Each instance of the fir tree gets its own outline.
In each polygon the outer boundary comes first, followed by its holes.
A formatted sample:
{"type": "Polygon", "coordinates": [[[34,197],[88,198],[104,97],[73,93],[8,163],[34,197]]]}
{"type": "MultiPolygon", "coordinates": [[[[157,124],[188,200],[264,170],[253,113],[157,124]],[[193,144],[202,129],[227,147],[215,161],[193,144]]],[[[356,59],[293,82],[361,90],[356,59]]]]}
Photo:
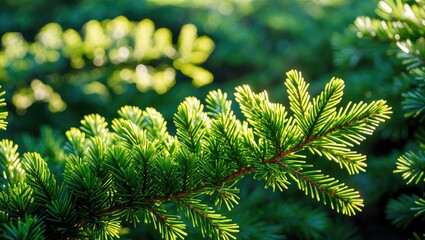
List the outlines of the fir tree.
{"type": "MultiPolygon", "coordinates": [[[[55,176],[49,169],[42,155],[32,152],[19,155],[15,144],[7,139],[0,142],[0,167],[3,174],[0,197],[0,226],[4,239],[38,239],[97,238],[104,239],[118,237],[122,219],[136,224],[141,221],[154,225],[164,239],[184,238],[186,225],[184,219],[200,230],[204,237],[219,239],[233,239],[235,233],[239,231],[238,225],[224,215],[217,213],[217,209],[224,207],[230,211],[240,200],[237,182],[247,175],[262,181],[265,187],[283,191],[293,182],[300,190],[340,213],[351,216],[362,210],[364,204],[359,192],[316,168],[312,156],[322,156],[336,163],[349,174],[356,174],[366,170],[366,156],[351,150],[372,133],[379,124],[389,118],[391,110],[382,99],[368,103],[349,103],[342,107],[338,106],[342,98],[345,83],[340,79],[332,78],[319,95],[313,98],[308,94],[308,85],[298,71],[289,71],[285,83],[289,99],[289,110],[281,104],[269,102],[267,92],[255,93],[246,85],[235,88],[235,99],[246,120],[237,119],[227,95],[219,90],[211,91],[207,96],[204,103],[193,97],[189,97],[180,104],[174,116],[176,135],[171,135],[161,114],[151,107],[144,110],[131,106],[124,106],[118,112],[118,117],[108,123],[102,116],[95,114],[84,117],[79,128],[72,128],[66,132],[66,165],[61,177],[55,176]],[[213,205],[205,201],[205,195],[213,200],[213,205]]],[[[1,128],[5,128],[6,113],[1,113],[1,128]]]]}

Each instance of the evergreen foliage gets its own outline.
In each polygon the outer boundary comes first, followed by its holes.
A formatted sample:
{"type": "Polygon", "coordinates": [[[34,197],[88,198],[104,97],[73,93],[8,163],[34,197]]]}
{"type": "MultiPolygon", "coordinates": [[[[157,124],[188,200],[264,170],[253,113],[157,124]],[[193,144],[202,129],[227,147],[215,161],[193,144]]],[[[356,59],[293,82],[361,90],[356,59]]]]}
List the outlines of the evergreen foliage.
{"type": "MultiPolygon", "coordinates": [[[[358,37],[386,46],[388,53],[397,57],[402,72],[399,77],[395,79],[394,86],[399,85],[407,86],[400,89],[404,91],[398,95],[403,97],[401,105],[405,117],[411,119],[412,127],[415,131],[415,136],[419,146],[417,150],[410,150],[398,158],[396,163],[397,167],[394,173],[400,174],[407,184],[423,185],[425,172],[425,149],[423,129],[423,125],[425,118],[425,90],[424,86],[425,74],[425,42],[424,38],[425,32],[425,2],[421,0],[415,1],[389,0],[383,0],[378,3],[376,11],[378,18],[360,17],[355,21],[355,27],[358,37]]],[[[425,211],[425,194],[423,191],[418,194],[401,194],[397,199],[393,199],[388,202],[386,211],[387,217],[395,226],[406,228],[413,222],[417,221],[423,226],[425,211]]],[[[425,233],[420,229],[422,237],[419,237],[418,232],[414,234],[418,239],[425,237],[425,233]]]]}
{"type": "MultiPolygon", "coordinates": [[[[409,195],[405,194],[400,195],[397,199],[393,199],[388,203],[386,211],[387,212],[387,216],[395,226],[407,228],[413,221],[418,221],[423,224],[425,221],[425,192],[422,191],[422,193],[409,195]]],[[[397,168],[394,172],[402,175],[407,184],[423,185],[425,178],[425,149],[423,144],[421,144],[420,148],[417,152],[409,151],[404,154],[397,159],[397,168]]],[[[421,238],[425,237],[425,233],[423,231],[419,233],[422,237],[421,238]]],[[[417,239],[421,239],[420,238],[415,231],[414,233],[417,239]]]]}
{"type": "Polygon", "coordinates": [[[226,239],[233,239],[239,228],[232,220],[216,211],[223,205],[230,211],[239,201],[237,182],[247,175],[252,174],[254,179],[263,180],[266,188],[282,190],[294,182],[300,190],[340,213],[351,216],[362,210],[363,202],[359,192],[315,168],[314,155],[321,156],[335,162],[350,174],[355,174],[366,170],[365,156],[353,151],[353,147],[360,144],[382,122],[389,118],[391,110],[382,99],[368,103],[351,103],[339,108],[345,82],[333,77],[319,96],[311,98],[308,92],[308,85],[298,71],[289,71],[285,83],[289,99],[289,108],[292,114],[282,104],[269,102],[267,92],[255,93],[246,85],[237,87],[235,94],[236,100],[246,120],[237,119],[226,94],[218,90],[212,91],[206,96],[205,105],[193,97],[186,98],[179,106],[174,116],[176,135],[168,133],[165,120],[153,107],[142,110],[136,107],[124,106],[118,112],[119,117],[112,120],[109,128],[105,118],[97,114],[86,115],[79,128],[72,128],[66,132],[67,142],[65,146],[67,156],[62,181],[50,171],[46,162],[39,153],[25,153],[21,158],[18,154],[16,144],[2,139],[0,165],[3,175],[0,198],[0,220],[4,238],[13,239],[17,236],[28,239],[46,238],[53,239],[80,238],[97,238],[104,239],[118,237],[122,219],[136,224],[143,221],[154,225],[164,239],[185,238],[186,231],[185,219],[201,231],[203,237],[226,239]],[[213,201],[213,206],[204,197],[209,195],[213,201]]]}
{"type": "Polygon", "coordinates": [[[413,116],[422,118],[424,102],[423,99],[423,82],[425,79],[425,70],[423,61],[425,52],[424,45],[424,28],[425,1],[420,1],[410,4],[406,1],[385,0],[387,1],[380,1],[376,11],[380,19],[375,19],[367,17],[361,17],[356,20],[355,24],[358,29],[361,36],[371,37],[377,41],[388,41],[397,47],[396,55],[407,71],[409,78],[413,80],[411,83],[415,85],[415,89],[404,94],[403,107],[406,113],[406,117],[413,116]]]}
{"type": "MultiPolygon", "coordinates": [[[[0,113],[0,128],[1,130],[5,130],[7,126],[7,122],[6,120],[8,113],[9,112],[3,111],[1,112],[0,113]]],[[[4,97],[5,93],[3,90],[1,93],[0,91],[0,107],[3,108],[7,105],[6,104],[5,101],[3,97],[4,97]]]]}

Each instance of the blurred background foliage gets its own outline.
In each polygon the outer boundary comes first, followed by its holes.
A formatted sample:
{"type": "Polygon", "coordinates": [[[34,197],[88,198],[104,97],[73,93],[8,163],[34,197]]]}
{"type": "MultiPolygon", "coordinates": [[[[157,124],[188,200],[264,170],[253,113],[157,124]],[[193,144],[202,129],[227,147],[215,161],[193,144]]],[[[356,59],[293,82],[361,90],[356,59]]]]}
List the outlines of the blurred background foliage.
{"type": "Polygon", "coordinates": [[[80,109],[92,105],[103,108],[120,96],[132,90],[136,92],[145,92],[151,89],[158,94],[163,94],[175,84],[177,72],[190,79],[195,87],[200,87],[209,83],[213,80],[213,75],[207,70],[197,65],[204,63],[211,53],[214,47],[213,41],[207,36],[198,37],[196,27],[192,24],[186,24],[182,26],[177,38],[173,40],[172,32],[166,28],[156,28],[152,20],[146,19],[137,22],[133,22],[122,16],[101,21],[91,20],[83,25],[80,32],[70,28],[65,30],[57,23],[48,23],[36,34],[32,42],[26,41],[21,32],[7,32],[2,37],[2,51],[0,51],[0,76],[3,82],[7,82],[5,90],[12,94],[11,100],[17,114],[24,115],[31,106],[37,103],[46,103],[48,112],[53,113],[62,112],[70,105],[74,108],[80,109]]]}
{"type": "MultiPolygon", "coordinates": [[[[394,112],[391,120],[364,143],[359,151],[369,156],[367,172],[345,180],[353,187],[359,189],[365,199],[365,211],[352,218],[337,215],[291,188],[283,193],[273,193],[248,180],[242,181],[241,204],[232,211],[231,216],[240,226],[239,239],[363,239],[405,239],[411,236],[411,231],[394,227],[385,216],[385,208],[389,200],[403,193],[409,193],[417,188],[406,187],[399,176],[393,174],[396,160],[405,150],[414,148],[414,135],[419,121],[405,118],[402,105],[403,95],[417,86],[400,58],[400,39],[390,38],[381,31],[381,20],[403,24],[403,19],[397,19],[385,14],[386,4],[399,2],[404,10],[404,2],[410,4],[422,1],[290,0],[122,0],[118,1],[106,0],[0,0],[0,83],[5,91],[10,114],[8,130],[3,135],[19,143],[21,152],[38,151],[47,159],[52,170],[60,173],[66,153],[61,148],[64,142],[63,132],[73,126],[77,126],[85,114],[98,113],[110,120],[122,105],[134,105],[141,108],[154,107],[170,122],[179,102],[189,95],[203,99],[208,90],[220,88],[231,93],[236,85],[248,84],[257,91],[268,90],[271,100],[286,103],[286,98],[282,84],[285,71],[295,68],[301,71],[315,93],[333,76],[346,80],[345,101],[370,101],[382,98],[388,100],[394,112]]],[[[135,229],[129,225],[121,237],[135,239],[141,238],[150,239],[159,237],[151,226],[140,225],[135,229]]],[[[323,171],[339,177],[342,172],[323,161],[323,171]]],[[[188,236],[199,240],[196,230],[188,236]]],[[[415,39],[420,39],[424,32],[418,32],[415,39]]]]}
{"type": "Polygon", "coordinates": [[[63,131],[77,124],[84,115],[94,112],[101,112],[107,117],[112,115],[124,104],[131,104],[143,107],[153,106],[170,119],[179,102],[188,95],[203,96],[211,89],[220,88],[231,92],[236,85],[248,83],[258,90],[269,89],[272,99],[285,100],[281,90],[274,87],[282,83],[283,74],[290,69],[295,68],[301,71],[307,79],[328,78],[333,69],[330,38],[334,32],[340,32],[360,14],[373,14],[374,3],[334,0],[280,0],[271,2],[267,0],[190,1],[186,0],[122,0],[118,2],[105,0],[59,1],[40,0],[32,1],[3,1],[0,11],[0,30],[2,45],[0,56],[0,81],[7,82],[5,89],[11,102],[11,112],[33,116],[30,122],[14,115],[10,118],[13,129],[21,129],[32,134],[38,134],[38,124],[54,125],[56,130],[63,131]],[[214,77],[214,83],[202,88],[198,88],[211,82],[214,77]],[[140,51],[148,51],[149,54],[141,56],[140,51]],[[142,77],[148,73],[150,78],[142,77]]]}
{"type": "MultiPolygon", "coordinates": [[[[333,40],[335,48],[335,62],[338,67],[338,71],[349,81],[354,83],[359,87],[349,91],[350,98],[360,97],[373,98],[385,98],[393,108],[393,115],[382,134],[380,140],[374,142],[375,148],[379,151],[373,151],[374,155],[370,175],[379,180],[379,184],[369,184],[368,189],[365,193],[365,198],[370,200],[370,205],[366,210],[369,222],[374,217],[368,209],[374,206],[380,206],[380,220],[384,221],[381,212],[385,212],[387,220],[397,227],[395,234],[405,233],[404,238],[410,238],[423,239],[424,209],[424,190],[423,179],[425,167],[424,148],[423,142],[424,136],[423,123],[424,119],[425,93],[424,89],[425,71],[425,1],[419,0],[414,1],[382,0],[376,6],[376,16],[361,16],[342,34],[337,35],[333,40]],[[388,174],[391,170],[399,176],[388,174]],[[378,166],[381,170],[373,170],[378,166]]],[[[364,228],[375,231],[381,225],[371,224],[364,228]]],[[[370,183],[374,183],[373,178],[369,178],[370,183]]]]}

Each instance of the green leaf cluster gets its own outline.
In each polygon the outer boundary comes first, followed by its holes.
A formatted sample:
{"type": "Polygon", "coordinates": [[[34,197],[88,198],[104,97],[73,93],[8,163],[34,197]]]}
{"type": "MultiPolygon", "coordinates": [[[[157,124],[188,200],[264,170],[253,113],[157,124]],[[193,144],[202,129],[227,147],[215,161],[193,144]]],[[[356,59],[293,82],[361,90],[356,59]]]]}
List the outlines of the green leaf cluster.
{"type": "Polygon", "coordinates": [[[0,63],[0,79],[9,83],[5,85],[12,95],[12,102],[17,109],[18,113],[23,113],[32,105],[37,102],[47,102],[50,112],[59,112],[65,110],[67,103],[62,94],[65,85],[67,91],[74,91],[87,95],[95,95],[104,100],[114,95],[119,95],[129,91],[133,87],[142,92],[153,90],[159,94],[167,92],[175,83],[179,73],[192,80],[193,85],[198,87],[206,85],[213,81],[213,75],[207,70],[199,66],[207,60],[214,48],[214,42],[208,36],[198,36],[196,27],[192,24],[183,25],[178,36],[174,40],[171,30],[164,28],[156,28],[153,22],[148,19],[135,22],[129,20],[125,17],[121,16],[112,19],[87,21],[80,31],[72,29],[62,29],[61,25],[54,23],[47,24],[36,34],[34,42],[27,41],[20,32],[7,32],[1,38],[0,63]]]}
{"type": "Polygon", "coordinates": [[[118,112],[118,116],[109,123],[99,114],[87,115],[81,122],[80,127],[67,130],[65,149],[67,153],[62,182],[52,173],[43,157],[38,153],[26,153],[20,158],[10,141],[2,140],[1,151],[0,166],[4,176],[0,198],[0,227],[8,233],[2,237],[25,234],[33,238],[41,236],[52,239],[73,238],[114,238],[119,236],[122,219],[136,224],[141,221],[152,224],[164,239],[185,238],[186,226],[184,219],[198,229],[204,237],[218,239],[234,239],[240,227],[229,218],[216,211],[224,205],[230,211],[240,200],[237,181],[250,174],[255,179],[264,181],[264,187],[282,191],[293,184],[304,193],[343,214],[352,216],[363,209],[363,201],[359,192],[315,167],[321,156],[335,163],[349,174],[355,174],[366,170],[365,156],[352,149],[372,133],[379,124],[389,118],[392,109],[382,100],[365,103],[350,103],[345,106],[339,106],[343,94],[344,82],[336,78],[331,79],[319,95],[311,97],[308,92],[308,86],[300,72],[293,70],[287,73],[285,84],[289,98],[289,107],[270,102],[267,92],[255,93],[246,85],[235,88],[235,100],[246,120],[238,119],[232,108],[232,101],[220,90],[211,91],[207,96],[204,104],[196,98],[188,97],[180,104],[174,116],[175,136],[169,133],[164,118],[153,108],[142,109],[132,106],[124,106],[118,112]]]}

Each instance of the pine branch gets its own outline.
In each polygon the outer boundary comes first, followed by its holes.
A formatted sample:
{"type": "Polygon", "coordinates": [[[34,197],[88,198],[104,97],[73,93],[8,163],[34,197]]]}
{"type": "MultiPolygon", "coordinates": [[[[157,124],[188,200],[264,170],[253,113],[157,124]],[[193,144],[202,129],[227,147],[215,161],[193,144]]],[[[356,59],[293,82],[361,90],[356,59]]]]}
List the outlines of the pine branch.
{"type": "Polygon", "coordinates": [[[76,238],[80,235],[79,230],[79,224],[78,219],[77,208],[74,204],[73,200],[70,196],[69,192],[65,188],[61,188],[58,195],[56,199],[47,204],[47,216],[44,222],[50,225],[48,233],[46,234],[48,238],[64,239],[65,236],[69,236],[71,238],[76,238]]]}
{"type": "Polygon", "coordinates": [[[336,113],[335,111],[336,109],[335,107],[341,100],[343,93],[344,84],[342,80],[333,78],[326,86],[325,89],[318,97],[313,99],[312,104],[312,108],[307,114],[306,118],[309,124],[306,129],[308,133],[306,138],[315,137],[313,136],[318,135],[325,130],[326,124],[329,124],[329,119],[332,119],[336,113]]]}
{"type": "MultiPolygon", "coordinates": [[[[281,153],[273,158],[266,161],[263,163],[276,163],[281,166],[288,169],[286,166],[279,164],[280,159],[284,158],[289,154],[299,151],[306,147],[311,145],[319,140],[320,138],[339,134],[344,131],[344,133],[360,129],[362,132],[355,136],[355,140],[350,140],[356,143],[365,138],[360,134],[370,134],[378,122],[382,121],[389,112],[388,109],[378,113],[374,111],[383,106],[384,102],[377,102],[367,106],[366,104],[356,104],[350,109],[348,106],[344,111],[340,110],[338,116],[342,118],[342,115],[347,116],[337,122],[338,123],[326,132],[322,133],[322,136],[311,137],[296,147],[281,153]],[[364,125],[365,122],[369,122],[371,126],[359,128],[359,126],[364,125]]],[[[344,202],[349,202],[349,200],[342,198],[358,198],[358,193],[343,186],[337,185],[337,182],[333,182],[329,185],[330,187],[337,186],[342,189],[342,196],[337,196],[334,190],[329,190],[317,183],[324,179],[330,179],[325,175],[312,174],[317,181],[311,179],[301,173],[291,169],[292,173],[299,177],[307,183],[315,186],[315,187],[328,193],[328,195],[344,202]]],[[[234,179],[244,174],[255,171],[257,167],[253,166],[249,168],[245,168],[225,178],[225,181],[234,179]]],[[[359,161],[358,159],[363,160],[364,158],[353,152],[348,151],[344,148],[346,156],[350,156],[343,159],[344,161],[348,161],[352,159],[359,161]]],[[[362,206],[361,201],[353,201],[353,206],[343,213],[352,214],[362,206]]],[[[347,162],[346,164],[351,174],[359,170],[353,170],[353,166],[349,167],[347,162]]],[[[323,144],[324,149],[330,149],[329,145],[323,144]]],[[[179,197],[186,196],[183,194],[175,197],[179,197]]],[[[364,164],[359,164],[360,167],[364,167],[364,164]]],[[[343,154],[341,154],[339,159],[342,159],[343,154]]],[[[348,205],[341,208],[345,209],[348,205]]],[[[193,193],[194,192],[189,192],[186,194],[193,193]]],[[[203,190],[203,187],[198,190],[203,190]]],[[[250,91],[245,89],[244,89],[244,91],[250,91]]],[[[315,196],[319,198],[317,194],[315,196]]]]}
{"type": "Polygon", "coordinates": [[[25,172],[22,166],[19,156],[18,150],[18,146],[11,141],[4,139],[0,141],[0,173],[1,171],[3,176],[0,180],[0,190],[4,190],[13,185],[23,180],[25,175],[25,172]]]}
{"type": "Polygon", "coordinates": [[[199,186],[200,184],[201,179],[197,177],[194,176],[196,176],[200,166],[199,159],[193,156],[194,155],[190,153],[187,151],[183,150],[177,152],[175,158],[175,160],[179,169],[178,172],[180,173],[181,185],[181,192],[185,192],[191,188],[193,186],[199,186]]]}
{"type": "Polygon", "coordinates": [[[88,115],[84,117],[84,118],[81,122],[81,128],[80,126],[81,131],[85,133],[88,137],[92,137],[96,136],[105,137],[108,135],[107,123],[105,122],[105,118],[97,114],[91,114],[93,115],[88,115]]]}
{"type": "Polygon", "coordinates": [[[83,222],[94,222],[96,218],[101,218],[101,211],[108,208],[110,200],[110,193],[112,182],[112,180],[109,175],[105,176],[96,176],[97,174],[87,165],[80,159],[71,155],[67,163],[64,175],[64,181],[72,197],[75,198],[75,205],[78,210],[79,216],[83,222]]]}
{"type": "MultiPolygon", "coordinates": [[[[405,92],[400,94],[403,98],[402,105],[405,117],[417,118],[422,123],[424,119],[424,100],[425,58],[424,37],[425,5],[424,1],[383,0],[378,3],[376,11],[378,17],[358,17],[354,23],[353,33],[355,43],[350,44],[357,48],[356,63],[366,61],[358,61],[363,52],[369,52],[377,50],[378,54],[370,53],[364,55],[369,59],[373,59],[375,65],[381,67],[381,72],[390,72],[385,78],[391,79],[392,91],[387,93],[395,97],[395,103],[400,103],[399,94],[393,94],[395,89],[405,92]],[[383,62],[375,59],[391,56],[396,56],[403,69],[399,69],[389,60],[383,62]],[[387,65],[388,71],[382,66],[387,65]],[[393,77],[398,72],[399,76],[393,77]]],[[[406,227],[417,217],[422,214],[423,204],[418,196],[401,195],[398,199],[389,201],[386,212],[387,218],[391,220],[393,224],[399,227],[406,227]]],[[[408,152],[399,157],[396,162],[397,168],[394,172],[400,174],[407,184],[422,184],[424,180],[425,168],[425,160],[423,148],[418,152],[408,152]]],[[[363,140],[363,136],[351,135],[352,139],[347,138],[343,139],[347,145],[363,140]]],[[[340,58],[354,56],[352,49],[342,49],[340,58]]],[[[419,235],[413,234],[419,239],[419,235]]]]}
{"type": "Polygon", "coordinates": [[[305,171],[298,171],[279,161],[277,164],[283,168],[287,169],[292,177],[296,179],[299,189],[304,191],[306,195],[310,194],[312,198],[316,198],[318,201],[322,200],[325,204],[330,203],[332,209],[336,209],[336,211],[348,215],[355,215],[357,211],[360,211],[363,206],[363,201],[360,197],[359,192],[349,188],[344,184],[333,178],[331,178],[327,175],[321,174],[321,170],[305,171]]]}
{"type": "Polygon", "coordinates": [[[0,209],[6,213],[8,217],[9,221],[12,220],[24,219],[26,215],[33,214],[35,209],[33,196],[32,198],[33,191],[29,185],[22,181],[21,181],[8,188],[4,191],[0,192],[0,209]]]}
{"type": "MultiPolygon", "coordinates": [[[[5,99],[3,96],[5,95],[5,91],[1,91],[3,92],[0,92],[0,109],[3,109],[0,112],[0,130],[6,130],[7,124],[6,117],[7,119],[8,113],[8,112],[3,110],[4,107],[6,106],[5,99]]],[[[1,85],[0,87],[1,89],[1,85]]]]}
{"type": "Polygon", "coordinates": [[[215,239],[237,239],[231,234],[238,232],[238,227],[236,224],[232,223],[230,219],[228,219],[212,210],[212,208],[206,205],[201,203],[198,199],[191,198],[189,199],[178,199],[179,205],[187,218],[190,219],[194,227],[200,227],[203,237],[207,237],[215,239]]]}
{"type": "Polygon", "coordinates": [[[58,191],[56,181],[53,175],[48,168],[47,164],[44,160],[39,154],[35,153],[25,153],[24,156],[24,168],[26,175],[25,180],[28,185],[34,190],[33,195],[36,205],[43,208],[47,204],[48,204],[57,198],[57,193],[58,191]]]}
{"type": "Polygon", "coordinates": [[[194,226],[199,227],[205,236],[231,240],[239,228],[200,200],[200,196],[207,195],[211,196],[215,205],[219,207],[224,203],[229,210],[239,202],[237,181],[252,173],[255,179],[265,180],[265,186],[282,191],[294,181],[300,190],[343,214],[354,215],[364,206],[358,192],[319,170],[311,170],[314,162],[306,158],[306,151],[325,156],[353,174],[365,170],[365,157],[350,149],[358,144],[374,131],[378,124],[385,121],[392,111],[383,101],[367,103],[350,104],[337,110],[344,86],[342,80],[332,79],[321,94],[311,100],[307,92],[307,85],[299,73],[291,71],[286,81],[293,117],[282,104],[270,102],[266,92],[256,94],[247,86],[238,87],[234,95],[247,121],[237,119],[225,94],[220,91],[212,91],[206,98],[206,107],[196,98],[190,97],[180,104],[174,117],[176,136],[171,136],[167,131],[165,122],[161,115],[153,109],[142,110],[127,106],[120,109],[118,118],[112,120],[110,131],[104,118],[96,114],[89,115],[84,118],[79,129],[73,128],[65,134],[69,140],[66,145],[69,155],[66,161],[63,185],[58,187],[40,155],[25,154],[29,187],[20,186],[8,189],[8,194],[1,193],[0,206],[9,209],[11,216],[21,216],[29,212],[46,220],[53,232],[85,237],[113,237],[117,232],[119,219],[124,218],[135,223],[140,221],[140,212],[146,222],[152,222],[163,238],[170,239],[182,238],[186,235],[185,226],[179,216],[167,213],[166,208],[170,203],[177,204],[194,226]],[[34,201],[46,202],[48,211],[39,211],[26,204],[34,201]],[[12,191],[22,194],[26,190],[27,202],[21,206],[12,191]],[[70,231],[63,231],[60,227],[72,225],[70,231]],[[61,216],[69,218],[61,221],[61,216]]]}
{"type": "Polygon", "coordinates": [[[174,240],[178,238],[182,239],[188,234],[184,231],[185,227],[180,217],[181,216],[177,216],[166,214],[165,208],[157,207],[147,207],[146,212],[144,212],[145,220],[146,223],[152,223],[156,229],[158,229],[161,234],[161,238],[168,240],[174,240]]]}
{"type": "Polygon", "coordinates": [[[412,211],[412,207],[416,204],[415,203],[419,198],[419,196],[415,195],[404,195],[404,194],[395,199],[391,199],[388,203],[386,207],[386,215],[387,219],[390,219],[392,223],[393,224],[398,227],[402,227],[405,228],[413,221],[415,217],[415,213],[416,212],[412,211]]]}
{"type": "Polygon", "coordinates": [[[67,153],[70,154],[75,155],[73,156],[83,157],[88,146],[88,142],[86,139],[85,133],[76,128],[72,128],[65,133],[67,140],[64,147],[67,153]]]}
{"type": "MultiPolygon", "coordinates": [[[[285,85],[288,93],[290,106],[299,125],[302,130],[308,129],[308,124],[304,115],[309,112],[312,107],[310,101],[310,96],[307,91],[309,85],[304,80],[300,72],[292,70],[287,73],[287,81],[285,81],[285,85]]],[[[305,135],[309,133],[304,132],[305,135]]]]}
{"type": "Polygon", "coordinates": [[[229,211],[239,203],[240,198],[238,194],[239,194],[239,189],[233,185],[236,185],[236,182],[233,184],[224,185],[220,188],[213,189],[215,190],[210,193],[211,195],[215,195],[214,205],[216,205],[218,209],[221,209],[223,202],[226,206],[227,210],[229,210],[229,211]]]}
{"type": "Polygon", "coordinates": [[[376,11],[380,18],[360,17],[355,20],[355,26],[359,37],[371,39],[385,45],[391,51],[387,51],[395,54],[405,68],[409,81],[409,85],[415,85],[415,89],[403,94],[404,99],[402,103],[406,117],[418,117],[422,121],[424,120],[423,111],[423,105],[424,101],[422,96],[423,88],[422,82],[425,78],[425,59],[424,55],[425,51],[423,37],[425,33],[423,26],[424,16],[425,16],[424,3],[420,1],[414,2],[410,2],[391,0],[384,0],[379,2],[378,7],[376,11]],[[414,79],[420,80],[416,82],[410,82],[414,79]]]}
{"type": "Polygon", "coordinates": [[[415,206],[410,209],[415,212],[415,217],[422,216],[420,215],[425,215],[425,198],[423,197],[421,198],[420,198],[416,201],[415,202],[415,206]]]}
{"type": "Polygon", "coordinates": [[[144,111],[140,111],[140,109],[136,107],[130,106],[124,106],[118,111],[118,115],[125,120],[129,120],[135,124],[139,127],[147,130],[147,136],[150,141],[158,140],[159,143],[164,144],[169,140],[169,136],[167,131],[166,122],[162,116],[159,112],[152,108],[148,108],[144,111]]]}
{"type": "Polygon", "coordinates": [[[24,219],[19,219],[16,224],[9,223],[4,226],[4,231],[1,236],[4,239],[12,240],[19,239],[27,239],[40,240],[44,239],[43,234],[44,234],[44,230],[42,221],[41,221],[35,217],[33,218],[29,216],[26,215],[24,219]]]}
{"type": "Polygon", "coordinates": [[[350,150],[345,147],[344,145],[338,144],[334,142],[326,142],[326,139],[324,143],[319,143],[318,146],[309,146],[309,149],[314,153],[320,156],[324,155],[328,160],[332,160],[339,163],[340,167],[346,169],[349,174],[356,174],[361,171],[365,173],[367,164],[365,163],[366,159],[366,156],[350,150]],[[322,146],[325,145],[334,146],[331,148],[326,148],[322,146]]]}
{"type": "Polygon", "coordinates": [[[418,184],[423,181],[425,180],[425,156],[423,152],[418,153],[416,154],[412,152],[408,152],[403,155],[403,156],[399,157],[396,163],[397,165],[397,169],[393,171],[395,172],[393,173],[401,173],[403,178],[407,181],[408,184],[413,182],[414,184],[418,184]]]}
{"type": "Polygon", "coordinates": [[[203,106],[198,99],[192,97],[188,97],[183,103],[179,105],[177,112],[174,117],[174,122],[177,129],[177,135],[181,144],[185,145],[188,150],[192,152],[196,153],[201,151],[202,143],[204,137],[206,133],[205,128],[209,122],[206,115],[203,111],[203,106]]]}
{"type": "Polygon", "coordinates": [[[407,118],[411,117],[415,118],[417,117],[421,120],[419,121],[424,121],[425,119],[425,94],[423,90],[421,89],[416,89],[418,90],[408,92],[408,93],[403,94],[404,99],[402,103],[403,107],[405,111],[405,117],[407,118]]]}
{"type": "Polygon", "coordinates": [[[114,184],[116,188],[117,194],[117,204],[129,205],[130,206],[135,202],[140,195],[142,189],[142,185],[139,181],[139,179],[137,176],[137,172],[133,170],[133,168],[130,154],[122,148],[114,147],[109,152],[106,158],[106,166],[110,169],[111,173],[114,177],[114,184]]]}

